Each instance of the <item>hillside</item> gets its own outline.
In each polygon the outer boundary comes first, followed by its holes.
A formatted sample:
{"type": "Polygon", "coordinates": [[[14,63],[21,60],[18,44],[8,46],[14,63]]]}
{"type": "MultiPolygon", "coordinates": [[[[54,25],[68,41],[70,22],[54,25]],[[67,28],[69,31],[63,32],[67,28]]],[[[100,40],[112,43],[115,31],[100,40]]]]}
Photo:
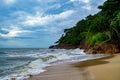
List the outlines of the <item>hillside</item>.
{"type": "Polygon", "coordinates": [[[64,30],[65,35],[60,36],[62,37],[55,43],[57,43],[59,44],[51,47],[54,48],[68,48],[66,49],[75,48],[79,48],[86,49],[84,50],[88,53],[119,53],[120,51],[120,1],[118,0],[106,0],[103,5],[98,6],[98,10],[99,8],[100,10],[101,11],[94,15],[90,15],[76,23],[76,25],[74,27],[67,29],[64,30]]]}

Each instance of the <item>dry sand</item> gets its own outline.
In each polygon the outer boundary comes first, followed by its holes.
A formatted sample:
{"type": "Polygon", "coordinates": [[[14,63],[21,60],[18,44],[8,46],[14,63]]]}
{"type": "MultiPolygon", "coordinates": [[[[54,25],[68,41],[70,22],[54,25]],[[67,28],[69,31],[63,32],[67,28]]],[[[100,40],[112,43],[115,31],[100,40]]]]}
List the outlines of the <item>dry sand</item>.
{"type": "Polygon", "coordinates": [[[100,65],[92,66],[88,68],[91,73],[92,73],[93,79],[94,80],[120,80],[120,54],[117,54],[116,56],[110,59],[103,60],[106,61],[110,62],[107,64],[100,65]]]}
{"type": "Polygon", "coordinates": [[[120,80],[120,54],[115,55],[113,58],[113,56],[101,59],[97,59],[80,62],[72,63],[65,63],[57,65],[56,65],[49,67],[45,68],[47,69],[47,71],[42,73],[38,75],[32,76],[31,75],[29,79],[26,80],[120,80]]]}

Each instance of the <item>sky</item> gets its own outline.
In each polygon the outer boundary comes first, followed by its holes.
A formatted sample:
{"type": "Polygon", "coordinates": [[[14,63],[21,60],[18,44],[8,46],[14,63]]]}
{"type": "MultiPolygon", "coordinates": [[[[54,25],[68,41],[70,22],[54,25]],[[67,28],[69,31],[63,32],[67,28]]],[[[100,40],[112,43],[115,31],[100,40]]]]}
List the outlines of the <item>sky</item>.
{"type": "Polygon", "coordinates": [[[79,20],[83,19],[90,14],[94,14],[98,12],[97,6],[103,4],[103,2],[106,0],[0,0],[0,48],[47,48],[51,45],[52,45],[60,38],[63,33],[64,29],[73,27],[79,20]]]}

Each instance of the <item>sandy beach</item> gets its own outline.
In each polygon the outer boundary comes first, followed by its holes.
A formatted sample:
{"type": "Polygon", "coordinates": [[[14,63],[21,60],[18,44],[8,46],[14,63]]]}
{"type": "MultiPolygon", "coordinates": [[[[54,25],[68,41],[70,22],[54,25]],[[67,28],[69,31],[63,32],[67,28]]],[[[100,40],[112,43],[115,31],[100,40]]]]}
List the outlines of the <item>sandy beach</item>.
{"type": "Polygon", "coordinates": [[[118,54],[116,55],[100,59],[89,60],[81,62],[69,63],[65,63],[52,66],[46,68],[47,71],[44,72],[38,75],[30,76],[30,78],[26,80],[120,80],[120,54],[118,54]]]}
{"type": "Polygon", "coordinates": [[[100,65],[92,66],[88,68],[91,73],[92,73],[93,79],[94,80],[120,80],[120,54],[118,54],[112,58],[103,60],[109,62],[108,64],[104,64],[100,65]]]}

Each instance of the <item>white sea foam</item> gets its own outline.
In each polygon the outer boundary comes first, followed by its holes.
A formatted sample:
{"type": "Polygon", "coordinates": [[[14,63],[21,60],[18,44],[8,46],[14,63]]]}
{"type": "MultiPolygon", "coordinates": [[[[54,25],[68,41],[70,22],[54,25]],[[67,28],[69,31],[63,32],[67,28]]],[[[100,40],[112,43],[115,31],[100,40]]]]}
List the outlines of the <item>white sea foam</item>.
{"type": "MultiPolygon", "coordinates": [[[[18,54],[11,56],[13,57],[17,56],[21,57],[19,56],[35,57],[36,59],[21,67],[13,73],[4,77],[5,78],[1,77],[3,78],[1,79],[0,80],[9,80],[12,78],[15,78],[17,80],[23,80],[24,78],[28,78],[30,74],[31,75],[35,75],[45,71],[44,68],[47,66],[51,66],[51,62],[59,61],[64,62],[69,62],[73,61],[71,62],[77,61],[81,61],[94,58],[98,58],[102,55],[95,55],[97,56],[90,55],[86,55],[83,50],[78,49],[74,49],[68,50],[62,49],[58,50],[60,49],[53,49],[55,50],[49,49],[45,50],[42,52],[38,52],[37,50],[36,54],[33,50],[32,52],[33,52],[32,54],[28,54],[22,55],[23,54],[17,55],[18,54]]],[[[10,54],[9,56],[11,57],[10,54]]]]}

